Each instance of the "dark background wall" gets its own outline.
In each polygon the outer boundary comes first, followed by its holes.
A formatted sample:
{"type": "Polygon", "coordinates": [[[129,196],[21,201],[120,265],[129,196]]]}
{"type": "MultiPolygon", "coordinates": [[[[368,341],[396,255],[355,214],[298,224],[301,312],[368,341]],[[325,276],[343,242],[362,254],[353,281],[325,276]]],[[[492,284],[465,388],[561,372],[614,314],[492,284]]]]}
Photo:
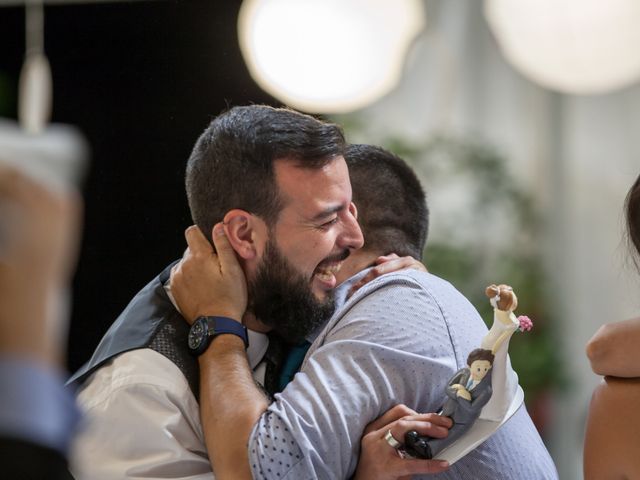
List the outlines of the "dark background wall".
{"type": "MultiPolygon", "coordinates": [[[[183,183],[184,166],[194,143],[211,118],[229,106],[250,103],[279,104],[259,89],[249,76],[238,47],[236,25],[239,0],[205,0],[182,2],[165,1],[80,5],[55,5],[45,7],[46,37],[45,48],[52,66],[54,86],[53,121],[77,125],[87,137],[93,150],[90,173],[84,185],[85,219],[83,245],[74,285],[74,301],[69,343],[69,368],[72,372],[87,359],[104,332],[136,292],[172,260],[180,256],[184,247],[183,231],[190,223],[183,183]]],[[[0,8],[0,115],[15,118],[17,81],[24,51],[24,12],[20,7],[0,8]]]]}

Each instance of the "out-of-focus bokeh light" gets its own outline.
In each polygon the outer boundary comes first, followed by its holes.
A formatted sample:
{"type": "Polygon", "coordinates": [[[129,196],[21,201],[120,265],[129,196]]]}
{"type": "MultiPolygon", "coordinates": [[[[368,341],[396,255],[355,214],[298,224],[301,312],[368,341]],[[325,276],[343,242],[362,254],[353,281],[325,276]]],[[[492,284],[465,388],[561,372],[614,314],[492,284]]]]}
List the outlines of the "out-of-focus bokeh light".
{"type": "Polygon", "coordinates": [[[424,26],[425,14],[421,0],[245,0],[240,10],[238,24],[240,46],[251,75],[263,89],[288,105],[310,112],[329,113],[343,113],[363,107],[390,91],[399,81],[407,53],[414,39],[424,26]]]}
{"type": "Polygon", "coordinates": [[[485,5],[485,15],[506,58],[523,74],[532,80],[548,88],[566,93],[589,94],[603,93],[629,85],[640,78],[640,55],[637,50],[640,43],[640,0],[486,0],[485,5]]]}

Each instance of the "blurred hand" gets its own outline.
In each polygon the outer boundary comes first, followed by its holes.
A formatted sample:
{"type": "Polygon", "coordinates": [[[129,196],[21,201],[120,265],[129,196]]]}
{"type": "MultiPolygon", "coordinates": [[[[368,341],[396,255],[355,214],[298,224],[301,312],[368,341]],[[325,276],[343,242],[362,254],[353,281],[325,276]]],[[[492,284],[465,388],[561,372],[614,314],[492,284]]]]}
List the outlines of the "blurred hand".
{"type": "Polygon", "coordinates": [[[401,404],[394,407],[368,425],[361,440],[361,451],[355,477],[356,480],[374,479],[379,480],[394,480],[404,478],[410,478],[411,475],[443,472],[448,469],[448,462],[439,460],[430,460],[403,458],[399,455],[397,450],[391,447],[384,437],[389,430],[393,437],[400,441],[408,431],[415,430],[420,434],[438,438],[446,437],[448,430],[452,425],[451,419],[432,413],[420,414],[401,404]]]}
{"type": "Polygon", "coordinates": [[[197,226],[191,226],[185,232],[188,248],[180,262],[172,268],[171,281],[171,292],[184,318],[191,324],[200,316],[224,316],[241,321],[247,305],[247,288],[244,273],[225,234],[223,224],[219,223],[214,227],[213,234],[214,249],[197,226]]]}
{"type": "Polygon", "coordinates": [[[400,257],[394,253],[388,255],[379,257],[375,260],[376,266],[371,269],[366,275],[352,286],[348,295],[349,297],[364,285],[384,274],[406,269],[412,269],[427,272],[427,268],[418,260],[410,256],[400,257]]]}
{"type": "Polygon", "coordinates": [[[59,364],[62,358],[68,318],[59,318],[59,307],[75,266],[80,236],[79,232],[82,204],[77,192],[54,192],[8,167],[0,166],[0,306],[0,351],[29,356],[50,363],[59,364]]]}

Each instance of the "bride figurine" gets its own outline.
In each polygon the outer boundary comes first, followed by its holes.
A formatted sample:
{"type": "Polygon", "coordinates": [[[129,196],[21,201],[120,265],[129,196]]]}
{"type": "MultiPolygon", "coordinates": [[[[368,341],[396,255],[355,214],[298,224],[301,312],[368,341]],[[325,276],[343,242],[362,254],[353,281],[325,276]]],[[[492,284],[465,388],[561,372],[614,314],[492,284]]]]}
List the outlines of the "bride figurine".
{"type": "Polygon", "coordinates": [[[519,321],[513,313],[519,304],[515,293],[510,286],[502,284],[497,286],[494,283],[486,288],[485,293],[494,309],[494,319],[492,327],[482,342],[482,348],[491,350],[494,356],[506,340],[508,348],[508,342],[511,336],[520,326],[519,321]]]}
{"type": "Polygon", "coordinates": [[[485,293],[494,309],[493,325],[482,341],[481,348],[489,350],[493,353],[495,357],[492,370],[493,395],[481,412],[480,418],[486,420],[501,421],[508,410],[516,394],[518,387],[518,376],[512,368],[508,354],[509,341],[512,335],[519,329],[530,329],[530,321],[525,317],[517,318],[513,313],[518,305],[517,296],[511,287],[503,284],[499,285],[493,285],[487,286],[485,293]]]}

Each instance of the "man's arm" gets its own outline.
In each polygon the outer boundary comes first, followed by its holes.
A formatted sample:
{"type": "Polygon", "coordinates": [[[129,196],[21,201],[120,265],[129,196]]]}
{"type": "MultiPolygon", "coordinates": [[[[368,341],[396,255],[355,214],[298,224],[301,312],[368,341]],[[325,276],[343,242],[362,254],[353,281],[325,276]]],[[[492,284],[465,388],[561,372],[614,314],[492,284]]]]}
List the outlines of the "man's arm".
{"type": "MultiPolygon", "coordinates": [[[[201,384],[200,389],[200,409],[205,438],[211,462],[218,480],[251,478],[247,450],[247,441],[254,425],[268,406],[268,401],[253,380],[243,341],[234,335],[218,335],[199,358],[201,384]]],[[[240,320],[246,307],[246,289],[244,275],[238,263],[234,252],[225,235],[222,224],[217,224],[213,236],[215,252],[198,227],[190,227],[185,234],[189,248],[183,260],[172,272],[172,293],[185,318],[191,324],[199,315],[220,316],[240,320]],[[200,269],[210,267],[204,274],[200,269]],[[214,299],[210,292],[216,292],[214,299]]]]}
{"type": "Polygon", "coordinates": [[[249,367],[243,341],[234,335],[220,335],[214,339],[211,346],[199,359],[201,375],[201,386],[200,411],[208,452],[218,480],[233,480],[252,479],[247,450],[247,441],[254,425],[268,406],[268,402],[263,393],[257,388],[249,367]]]}

